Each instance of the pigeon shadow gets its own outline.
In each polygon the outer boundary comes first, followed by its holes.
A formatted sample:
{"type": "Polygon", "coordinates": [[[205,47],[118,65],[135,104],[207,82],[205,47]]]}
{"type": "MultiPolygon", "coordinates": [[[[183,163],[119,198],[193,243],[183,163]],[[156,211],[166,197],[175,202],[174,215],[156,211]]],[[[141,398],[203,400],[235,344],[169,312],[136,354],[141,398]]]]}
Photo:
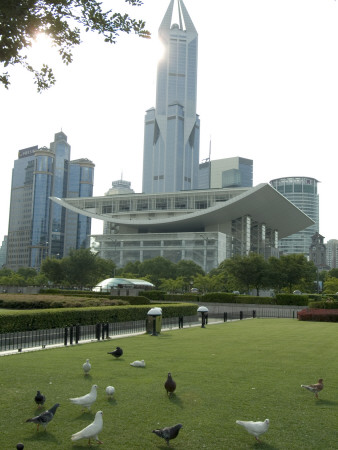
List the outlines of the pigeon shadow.
{"type": "Polygon", "coordinates": [[[274,450],[279,450],[279,448],[262,441],[258,442],[256,442],[253,444],[253,448],[257,449],[274,450]]]}
{"type": "Polygon", "coordinates": [[[110,396],[107,400],[109,404],[114,405],[112,404],[117,404],[117,402],[115,398],[111,397],[110,396]]]}
{"type": "Polygon", "coordinates": [[[170,395],[172,396],[168,396],[169,400],[170,401],[176,405],[181,408],[183,408],[183,403],[179,396],[178,396],[174,393],[172,394],[170,395]]]}
{"type": "Polygon", "coordinates": [[[73,421],[85,421],[83,420],[87,421],[92,419],[93,421],[95,417],[95,414],[93,412],[89,411],[82,411],[81,414],[73,418],[73,421]]]}
{"type": "Polygon", "coordinates": [[[92,376],[89,374],[85,374],[83,375],[85,380],[92,381],[92,376]]]}
{"type": "Polygon", "coordinates": [[[40,442],[46,442],[55,443],[59,443],[59,442],[56,438],[53,433],[49,433],[48,430],[42,430],[44,431],[34,432],[36,433],[28,437],[25,437],[25,441],[40,442]]]}
{"type": "Polygon", "coordinates": [[[323,405],[330,406],[337,406],[338,404],[338,402],[337,401],[333,401],[320,399],[316,401],[315,405],[318,406],[325,406],[323,405]]]}

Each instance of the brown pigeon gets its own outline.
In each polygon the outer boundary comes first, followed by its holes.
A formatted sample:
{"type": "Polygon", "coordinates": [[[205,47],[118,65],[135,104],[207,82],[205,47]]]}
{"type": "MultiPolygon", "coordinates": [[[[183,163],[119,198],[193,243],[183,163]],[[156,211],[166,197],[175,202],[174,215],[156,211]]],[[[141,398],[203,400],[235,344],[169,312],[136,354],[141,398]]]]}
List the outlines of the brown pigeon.
{"type": "Polygon", "coordinates": [[[170,372],[168,373],[168,377],[164,385],[165,388],[167,392],[167,395],[171,396],[175,390],[176,388],[176,383],[172,378],[172,376],[170,372]]]}
{"type": "Polygon", "coordinates": [[[162,429],[156,429],[151,431],[154,433],[165,440],[168,446],[170,445],[169,442],[171,439],[175,439],[178,435],[179,431],[182,427],[182,424],[178,424],[171,427],[166,427],[162,429]]]}
{"type": "Polygon", "coordinates": [[[315,395],[317,399],[318,397],[318,393],[323,390],[324,386],[323,383],[323,379],[320,378],[316,384],[308,385],[301,385],[301,387],[303,387],[311,392],[313,392],[315,395]]]}

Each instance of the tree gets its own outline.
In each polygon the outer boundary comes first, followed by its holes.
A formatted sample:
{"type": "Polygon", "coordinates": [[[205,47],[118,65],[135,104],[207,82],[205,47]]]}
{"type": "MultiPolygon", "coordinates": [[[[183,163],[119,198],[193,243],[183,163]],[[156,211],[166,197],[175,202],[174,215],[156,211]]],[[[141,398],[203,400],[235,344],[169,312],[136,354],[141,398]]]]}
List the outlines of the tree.
{"type": "Polygon", "coordinates": [[[146,260],[140,264],[140,270],[139,275],[143,278],[146,276],[148,276],[151,282],[156,286],[158,286],[160,282],[160,279],[171,278],[176,279],[176,265],[170,261],[164,258],[159,256],[152,259],[146,260]]]}
{"type": "Polygon", "coordinates": [[[287,287],[290,293],[291,293],[298,283],[311,282],[316,280],[316,267],[312,261],[307,261],[306,257],[302,254],[292,254],[288,255],[282,255],[280,258],[280,270],[282,275],[283,283],[284,287],[287,287]]]}
{"type": "MultiPolygon", "coordinates": [[[[2,0],[0,8],[0,63],[6,68],[10,66],[21,65],[34,74],[38,92],[47,89],[55,83],[55,79],[52,69],[44,64],[41,69],[37,70],[30,65],[27,59],[26,51],[32,44],[39,33],[43,33],[49,37],[53,44],[57,48],[63,62],[67,64],[72,63],[72,49],[81,43],[81,29],[86,32],[93,31],[103,36],[105,42],[115,43],[120,31],[128,34],[133,32],[142,37],[150,38],[150,34],[145,28],[145,22],[133,19],[127,14],[116,13],[110,10],[104,12],[99,1],[91,0],[2,0]]],[[[10,76],[7,71],[0,75],[0,82],[8,89],[10,76]]],[[[142,4],[142,0],[124,0],[131,5],[138,6],[142,4]]]]}
{"type": "Polygon", "coordinates": [[[324,289],[324,293],[327,294],[334,294],[338,292],[338,278],[334,277],[331,278],[330,278],[325,282],[324,289]]]}
{"type": "Polygon", "coordinates": [[[251,288],[255,288],[259,297],[259,290],[266,286],[267,263],[262,255],[251,253],[247,256],[235,256],[235,257],[225,261],[225,266],[230,276],[237,280],[240,286],[245,286],[248,292],[251,288]]]}
{"type": "Polygon", "coordinates": [[[47,258],[42,262],[41,269],[41,274],[45,275],[48,279],[51,282],[57,285],[63,284],[65,276],[64,271],[62,260],[57,259],[53,258],[47,258]]]}
{"type": "Polygon", "coordinates": [[[197,274],[193,279],[194,283],[193,282],[194,287],[198,288],[199,291],[203,293],[208,292],[217,292],[224,291],[225,286],[224,285],[223,278],[222,274],[221,274],[210,276],[210,274],[206,275],[197,274]]]}

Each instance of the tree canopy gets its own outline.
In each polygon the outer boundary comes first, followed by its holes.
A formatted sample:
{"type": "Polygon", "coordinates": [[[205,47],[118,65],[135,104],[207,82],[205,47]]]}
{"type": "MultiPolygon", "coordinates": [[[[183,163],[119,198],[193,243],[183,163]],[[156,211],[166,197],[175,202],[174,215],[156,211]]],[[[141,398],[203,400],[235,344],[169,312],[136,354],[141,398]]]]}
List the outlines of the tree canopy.
{"type": "MultiPolygon", "coordinates": [[[[2,0],[0,4],[0,62],[3,66],[5,71],[0,74],[0,81],[7,89],[10,84],[10,75],[7,68],[11,66],[21,65],[33,73],[38,92],[47,89],[56,82],[52,68],[45,64],[38,70],[30,65],[27,56],[27,49],[32,46],[35,38],[41,33],[47,35],[57,49],[63,62],[67,65],[73,61],[72,49],[81,43],[81,32],[93,31],[103,36],[104,42],[115,43],[120,32],[129,34],[133,32],[142,37],[150,38],[150,34],[145,28],[145,21],[132,19],[128,14],[122,14],[111,10],[105,11],[101,8],[102,3],[94,0],[2,0]]],[[[144,2],[140,0],[124,0],[131,5],[139,6],[144,2]]]]}

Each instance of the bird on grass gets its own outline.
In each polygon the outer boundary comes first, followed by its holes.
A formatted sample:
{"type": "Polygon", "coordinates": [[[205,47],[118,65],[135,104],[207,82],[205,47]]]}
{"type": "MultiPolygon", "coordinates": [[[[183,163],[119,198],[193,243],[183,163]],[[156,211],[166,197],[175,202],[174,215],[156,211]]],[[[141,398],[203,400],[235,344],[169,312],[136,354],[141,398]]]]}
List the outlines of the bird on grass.
{"type": "Polygon", "coordinates": [[[16,449],[19,450],[23,450],[24,448],[24,444],[20,443],[19,442],[16,446],[16,449]]]}
{"type": "Polygon", "coordinates": [[[137,367],[145,367],[146,365],[144,360],[137,360],[129,364],[132,366],[137,367]]]}
{"type": "Polygon", "coordinates": [[[92,440],[90,439],[94,439],[100,444],[104,443],[103,442],[99,440],[98,435],[102,430],[103,426],[103,419],[102,417],[103,413],[102,411],[98,411],[95,416],[94,421],[89,425],[80,431],[72,435],[71,438],[72,441],[76,441],[82,439],[88,439],[88,445],[91,445],[90,441],[92,440]]]}
{"type": "Polygon", "coordinates": [[[110,354],[116,358],[118,358],[123,355],[123,351],[122,348],[118,347],[117,346],[115,350],[111,352],[106,352],[109,354],[110,354]]]}
{"type": "Polygon", "coordinates": [[[87,360],[86,358],[86,362],[83,365],[83,370],[85,375],[88,375],[90,370],[91,370],[91,365],[88,358],[87,360]]]}
{"type": "Polygon", "coordinates": [[[26,422],[30,422],[38,424],[37,425],[37,431],[39,431],[39,427],[40,425],[44,426],[45,431],[48,424],[53,418],[56,412],[56,409],[60,406],[57,402],[53,407],[37,416],[34,417],[26,420],[26,422]]]}
{"type": "Polygon", "coordinates": [[[168,396],[171,396],[175,390],[176,388],[176,383],[172,378],[172,376],[170,372],[169,371],[167,379],[164,385],[165,388],[168,396]]]}
{"type": "Polygon", "coordinates": [[[44,394],[42,394],[38,389],[37,393],[34,398],[35,402],[38,406],[39,408],[42,407],[45,402],[46,399],[44,394]]]}
{"type": "Polygon", "coordinates": [[[323,390],[324,386],[323,384],[323,380],[321,377],[316,384],[306,385],[302,385],[300,386],[306,389],[315,394],[315,397],[318,398],[318,393],[323,390]]]}
{"type": "Polygon", "coordinates": [[[165,440],[168,446],[170,445],[169,442],[171,439],[175,439],[178,435],[181,428],[182,428],[182,424],[177,424],[175,425],[170,427],[166,427],[161,429],[156,429],[152,430],[152,433],[154,433],[165,440]]]}
{"type": "Polygon", "coordinates": [[[97,385],[93,385],[91,389],[90,393],[87,394],[83,396],[75,398],[70,398],[69,400],[74,404],[76,404],[88,409],[89,411],[91,406],[94,403],[97,397],[97,385]]]}
{"type": "Polygon", "coordinates": [[[107,386],[106,388],[106,392],[107,396],[111,398],[115,392],[115,388],[112,386],[107,386]]]}
{"type": "Polygon", "coordinates": [[[264,433],[268,430],[269,426],[269,419],[265,419],[265,421],[264,422],[258,421],[257,422],[251,421],[244,421],[236,420],[236,424],[238,424],[242,426],[246,429],[248,433],[254,435],[256,440],[260,443],[259,436],[264,433]]]}

